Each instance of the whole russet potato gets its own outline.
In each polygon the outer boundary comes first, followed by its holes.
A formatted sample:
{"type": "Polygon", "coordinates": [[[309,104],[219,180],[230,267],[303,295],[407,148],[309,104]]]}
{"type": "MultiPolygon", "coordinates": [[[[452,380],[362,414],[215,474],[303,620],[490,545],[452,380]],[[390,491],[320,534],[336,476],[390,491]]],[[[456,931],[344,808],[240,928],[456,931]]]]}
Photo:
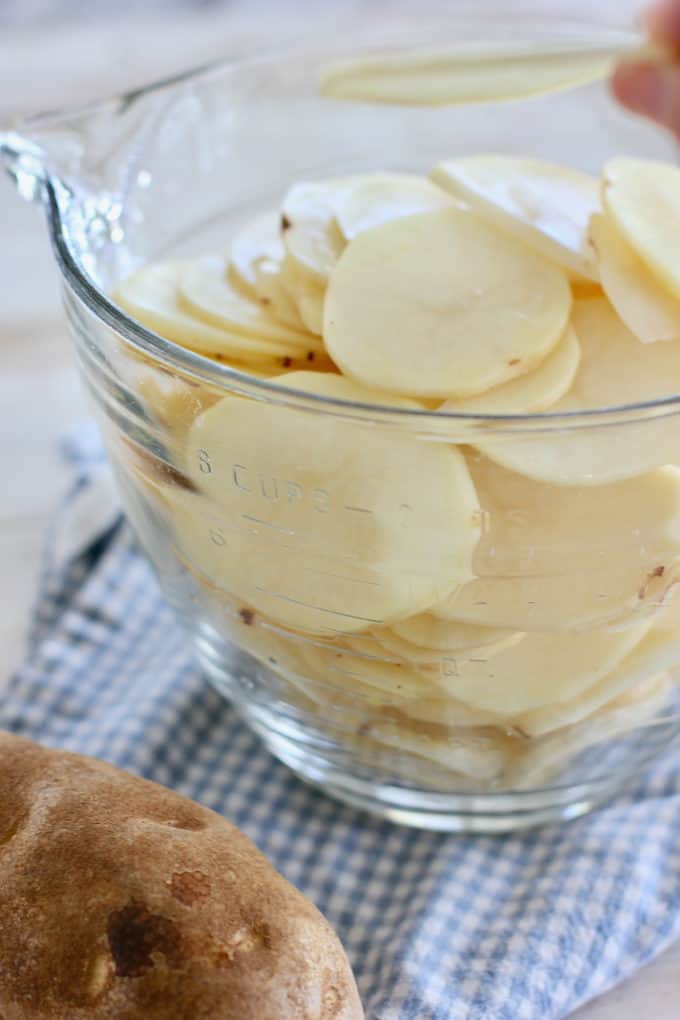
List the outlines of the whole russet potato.
{"type": "Polygon", "coordinates": [[[48,749],[10,734],[0,733],[0,1017],[4,1020],[344,1020],[364,1020],[350,965],[330,925],[306,898],[277,873],[247,837],[225,819],[167,789],[91,758],[48,749]]]}

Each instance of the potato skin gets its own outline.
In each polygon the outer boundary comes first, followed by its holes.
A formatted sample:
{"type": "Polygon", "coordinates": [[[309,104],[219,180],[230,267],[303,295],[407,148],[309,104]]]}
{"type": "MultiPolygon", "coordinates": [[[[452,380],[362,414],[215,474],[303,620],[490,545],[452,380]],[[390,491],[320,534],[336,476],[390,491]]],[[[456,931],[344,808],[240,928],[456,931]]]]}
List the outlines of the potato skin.
{"type": "Polygon", "coordinates": [[[364,1020],[350,965],[330,925],[306,898],[277,873],[249,839],[225,819],[171,791],[92,758],[48,749],[10,734],[0,733],[0,1017],[4,1020],[348,1020],[364,1020]]]}

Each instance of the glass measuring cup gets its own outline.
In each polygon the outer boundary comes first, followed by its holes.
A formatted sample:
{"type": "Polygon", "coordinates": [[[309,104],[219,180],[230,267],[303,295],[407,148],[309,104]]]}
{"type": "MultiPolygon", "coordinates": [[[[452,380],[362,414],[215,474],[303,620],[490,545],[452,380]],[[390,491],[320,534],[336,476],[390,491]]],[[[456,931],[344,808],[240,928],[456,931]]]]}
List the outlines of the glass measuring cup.
{"type": "MultiPolygon", "coordinates": [[[[406,823],[437,828],[499,831],[581,813],[619,788],[676,735],[672,648],[662,641],[619,677],[617,669],[639,645],[651,612],[662,607],[675,582],[675,565],[646,548],[635,561],[640,580],[622,623],[617,560],[627,563],[631,544],[642,550],[644,523],[607,503],[607,533],[589,485],[569,485],[570,499],[589,503],[592,528],[571,533],[559,523],[538,544],[518,508],[498,525],[511,528],[511,563],[495,564],[485,537],[495,533],[497,513],[481,503],[477,512],[475,572],[494,588],[494,598],[473,598],[452,647],[431,627],[427,642],[413,637],[433,604],[451,596],[456,556],[439,489],[438,454],[454,445],[467,450],[480,440],[521,447],[526,462],[547,454],[567,465],[575,450],[590,450],[594,474],[637,457],[640,471],[680,462],[677,399],[574,416],[469,416],[356,404],[281,388],[185,350],[140,326],[106,296],[123,275],[151,258],[223,248],[241,221],[275,203],[294,180],[379,169],[424,170],[446,156],[492,150],[534,156],[596,172],[608,157],[625,153],[672,159],[671,144],[652,127],[638,124],[613,106],[602,84],[514,104],[421,110],[327,103],[315,94],[319,68],[347,52],[315,46],[297,53],[230,62],[77,112],[34,119],[0,137],[1,153],[23,196],[42,201],[60,271],[79,365],[98,414],[127,514],[206,673],[274,752],[304,777],[345,800],[406,823]],[[556,649],[585,648],[593,633],[627,634],[586,689],[594,696],[585,706],[566,676],[557,681],[556,649]],[[190,428],[201,413],[231,394],[244,400],[234,428],[204,446],[191,445],[190,428]],[[565,590],[581,610],[565,615],[565,590]],[[479,646],[468,630],[487,628],[479,646]]],[[[512,38],[540,42],[582,37],[583,25],[452,20],[426,34],[472,42],[512,38]]]]}

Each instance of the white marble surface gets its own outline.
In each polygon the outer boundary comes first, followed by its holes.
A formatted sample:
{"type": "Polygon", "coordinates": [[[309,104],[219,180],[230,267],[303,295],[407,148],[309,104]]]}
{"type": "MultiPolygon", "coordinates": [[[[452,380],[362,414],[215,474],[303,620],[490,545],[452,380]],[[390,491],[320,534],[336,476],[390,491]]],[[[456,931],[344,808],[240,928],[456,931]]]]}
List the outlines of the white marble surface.
{"type": "MultiPolygon", "coordinates": [[[[55,441],[67,426],[86,414],[85,401],[74,371],[60,310],[57,280],[38,211],[18,202],[9,183],[0,178],[0,431],[0,608],[0,683],[19,659],[33,592],[44,527],[63,490],[66,478],[55,453],[55,441]]],[[[213,56],[238,40],[258,38],[274,29],[280,38],[295,36],[302,22],[309,29],[312,5],[260,0],[257,4],[232,3],[190,18],[175,13],[162,21],[118,18],[113,22],[77,22],[62,26],[53,17],[48,28],[35,23],[0,32],[0,127],[14,113],[92,97],[213,56]]],[[[577,1012],[578,1020],[676,1020],[680,1014],[680,949],[677,945],[629,981],[577,1012]]],[[[603,0],[603,10],[610,8],[620,20],[624,3],[631,11],[639,6],[632,0],[603,0]]],[[[341,8],[344,18],[358,3],[325,6],[341,8]]],[[[572,10],[580,4],[588,11],[590,0],[573,0],[572,10]]]]}

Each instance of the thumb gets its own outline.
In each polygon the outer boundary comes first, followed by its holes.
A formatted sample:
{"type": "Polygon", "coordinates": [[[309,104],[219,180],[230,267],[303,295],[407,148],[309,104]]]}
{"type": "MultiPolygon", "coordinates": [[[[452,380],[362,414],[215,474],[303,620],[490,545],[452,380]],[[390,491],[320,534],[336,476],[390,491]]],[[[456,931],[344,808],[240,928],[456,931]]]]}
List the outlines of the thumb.
{"type": "Polygon", "coordinates": [[[632,111],[645,116],[668,128],[680,138],[680,66],[642,63],[638,64],[623,64],[618,67],[612,79],[612,90],[617,99],[626,107],[632,111]]]}

